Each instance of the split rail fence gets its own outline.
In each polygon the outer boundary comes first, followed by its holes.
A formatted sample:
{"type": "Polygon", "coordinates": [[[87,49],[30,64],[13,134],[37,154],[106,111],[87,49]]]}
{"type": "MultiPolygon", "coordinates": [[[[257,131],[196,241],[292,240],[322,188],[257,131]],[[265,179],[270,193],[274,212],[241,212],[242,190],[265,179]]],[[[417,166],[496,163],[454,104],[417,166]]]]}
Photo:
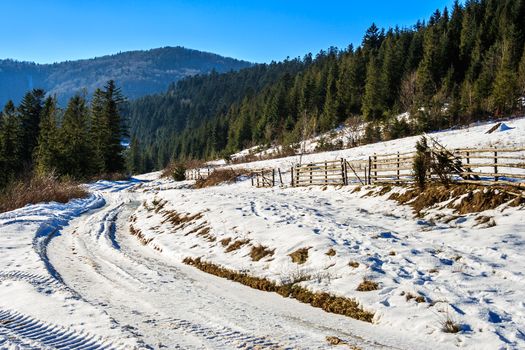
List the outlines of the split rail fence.
{"type": "MultiPolygon", "coordinates": [[[[415,152],[397,153],[391,154],[373,154],[366,159],[354,160],[338,159],[294,165],[291,170],[291,187],[316,186],[361,184],[404,183],[413,182],[413,163],[415,152]]],[[[449,175],[452,179],[467,183],[475,183],[489,185],[509,185],[525,189],[525,148],[471,148],[448,150],[440,146],[437,150],[449,155],[449,158],[458,164],[453,173],[449,175]]],[[[283,186],[283,175],[279,168],[255,170],[252,174],[252,186],[262,188],[274,187],[279,183],[283,186]]],[[[186,171],[186,178],[191,180],[204,179],[210,174],[211,170],[207,169],[194,169],[186,171]]],[[[436,178],[435,174],[429,174],[429,178],[436,178]]]]}

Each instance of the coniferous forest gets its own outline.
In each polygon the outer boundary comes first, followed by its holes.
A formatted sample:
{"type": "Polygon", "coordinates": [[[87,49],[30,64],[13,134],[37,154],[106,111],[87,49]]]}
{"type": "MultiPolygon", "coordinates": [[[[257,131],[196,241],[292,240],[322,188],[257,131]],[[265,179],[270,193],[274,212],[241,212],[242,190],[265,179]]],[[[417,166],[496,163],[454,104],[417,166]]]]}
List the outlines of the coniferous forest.
{"type": "Polygon", "coordinates": [[[65,108],[60,108],[55,97],[47,97],[43,89],[35,89],[25,94],[19,106],[15,106],[11,100],[7,102],[2,112],[0,120],[0,190],[14,180],[26,177],[50,174],[78,180],[83,180],[115,173],[126,173],[125,151],[121,141],[128,135],[126,125],[121,115],[122,105],[125,101],[118,87],[111,79],[102,89],[96,89],[89,103],[85,95],[76,95],[71,98],[65,108]]]}
{"type": "Polygon", "coordinates": [[[235,72],[220,74],[215,73],[187,78],[170,87],[167,92],[131,101],[125,110],[130,122],[132,137],[130,153],[132,171],[140,172],[163,167],[171,159],[181,160],[193,158],[206,159],[228,155],[249,146],[274,144],[293,145],[300,141],[306,125],[315,133],[327,131],[348,121],[366,122],[365,137],[359,142],[374,142],[442,128],[456,126],[491,117],[501,117],[523,112],[523,98],[525,91],[525,0],[468,0],[463,4],[456,2],[451,9],[436,10],[428,20],[416,23],[413,27],[382,29],[372,24],[365,33],[361,45],[342,49],[332,47],[315,55],[258,65],[235,72]],[[394,118],[405,111],[410,112],[410,119],[394,118]]]}

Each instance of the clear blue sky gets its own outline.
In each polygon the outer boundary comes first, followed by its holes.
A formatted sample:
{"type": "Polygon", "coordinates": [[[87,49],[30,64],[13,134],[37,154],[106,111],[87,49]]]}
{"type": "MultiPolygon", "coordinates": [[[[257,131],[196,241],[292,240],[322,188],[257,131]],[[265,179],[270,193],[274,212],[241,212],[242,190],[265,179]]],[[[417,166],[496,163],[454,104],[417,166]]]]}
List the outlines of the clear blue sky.
{"type": "Polygon", "coordinates": [[[451,7],[453,0],[348,0],[344,1],[256,0],[191,1],[187,0],[120,0],[39,0],[1,1],[0,40],[0,58],[7,58],[48,63],[92,57],[124,51],[178,45],[256,62],[265,62],[304,55],[309,52],[315,53],[330,46],[345,47],[350,43],[359,44],[367,27],[373,22],[381,27],[413,25],[418,19],[427,19],[436,8],[451,7]]]}

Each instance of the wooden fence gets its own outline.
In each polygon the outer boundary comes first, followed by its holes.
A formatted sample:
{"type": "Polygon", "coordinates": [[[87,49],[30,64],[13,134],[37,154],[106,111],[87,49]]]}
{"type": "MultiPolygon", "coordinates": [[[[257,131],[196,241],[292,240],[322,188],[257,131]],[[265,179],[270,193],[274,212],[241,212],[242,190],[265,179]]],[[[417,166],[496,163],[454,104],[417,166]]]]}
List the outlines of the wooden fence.
{"type": "Polygon", "coordinates": [[[212,170],[208,167],[209,168],[204,168],[190,169],[186,170],[185,174],[186,178],[186,180],[197,180],[206,179],[210,174],[212,170]]]}
{"type": "MultiPolygon", "coordinates": [[[[397,153],[393,154],[373,155],[364,160],[349,160],[343,159],[295,165],[291,169],[291,187],[313,186],[318,185],[347,185],[351,183],[360,184],[400,183],[413,181],[413,160],[416,152],[397,153]]],[[[525,148],[479,148],[447,150],[438,144],[437,152],[446,152],[453,161],[459,161],[459,165],[453,169],[454,173],[450,175],[453,179],[468,183],[512,185],[521,188],[525,188],[525,148]]],[[[282,187],[284,183],[280,169],[264,169],[252,171],[252,186],[259,187],[274,187],[279,181],[282,187]]],[[[194,169],[186,171],[186,178],[191,180],[204,179],[210,174],[210,168],[205,169],[194,169]]],[[[429,174],[429,178],[436,178],[436,174],[429,174]]]]}
{"type": "MultiPolygon", "coordinates": [[[[256,170],[252,172],[251,183],[253,187],[261,188],[274,187],[276,184],[276,169],[262,169],[260,170],[256,170]]],[[[281,184],[282,182],[282,176],[281,178],[281,184]]],[[[280,176],[280,170],[279,173],[280,176]]]]}
{"type": "Polygon", "coordinates": [[[471,182],[476,182],[495,183],[512,185],[520,187],[525,187],[525,154],[525,148],[481,148],[477,149],[458,149],[454,150],[454,155],[461,161],[463,170],[459,175],[466,181],[471,182]]]}
{"type": "Polygon", "coordinates": [[[292,187],[296,187],[316,185],[345,185],[348,183],[346,175],[347,173],[346,166],[346,162],[343,158],[339,160],[336,160],[305,164],[301,165],[296,165],[291,168],[292,187]]]}
{"type": "Polygon", "coordinates": [[[367,180],[367,184],[378,183],[412,181],[412,177],[413,161],[415,152],[398,153],[394,154],[380,155],[375,154],[369,157],[368,173],[367,180]]]}

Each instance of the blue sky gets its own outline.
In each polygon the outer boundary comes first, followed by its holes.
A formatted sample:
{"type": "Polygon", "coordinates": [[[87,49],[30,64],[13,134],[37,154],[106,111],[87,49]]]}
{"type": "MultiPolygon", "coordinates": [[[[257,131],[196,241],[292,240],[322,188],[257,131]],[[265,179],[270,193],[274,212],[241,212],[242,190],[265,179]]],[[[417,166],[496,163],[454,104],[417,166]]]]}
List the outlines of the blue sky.
{"type": "Polygon", "coordinates": [[[377,0],[373,1],[349,0],[344,1],[254,0],[195,1],[185,0],[141,0],[118,1],[114,0],[44,0],[0,1],[2,16],[0,23],[0,58],[11,58],[42,63],[48,63],[92,57],[124,51],[178,45],[256,62],[265,62],[304,55],[309,52],[315,53],[330,46],[345,47],[350,43],[359,44],[367,27],[373,22],[381,27],[413,25],[418,19],[427,19],[436,8],[451,7],[453,0],[377,0]]]}

